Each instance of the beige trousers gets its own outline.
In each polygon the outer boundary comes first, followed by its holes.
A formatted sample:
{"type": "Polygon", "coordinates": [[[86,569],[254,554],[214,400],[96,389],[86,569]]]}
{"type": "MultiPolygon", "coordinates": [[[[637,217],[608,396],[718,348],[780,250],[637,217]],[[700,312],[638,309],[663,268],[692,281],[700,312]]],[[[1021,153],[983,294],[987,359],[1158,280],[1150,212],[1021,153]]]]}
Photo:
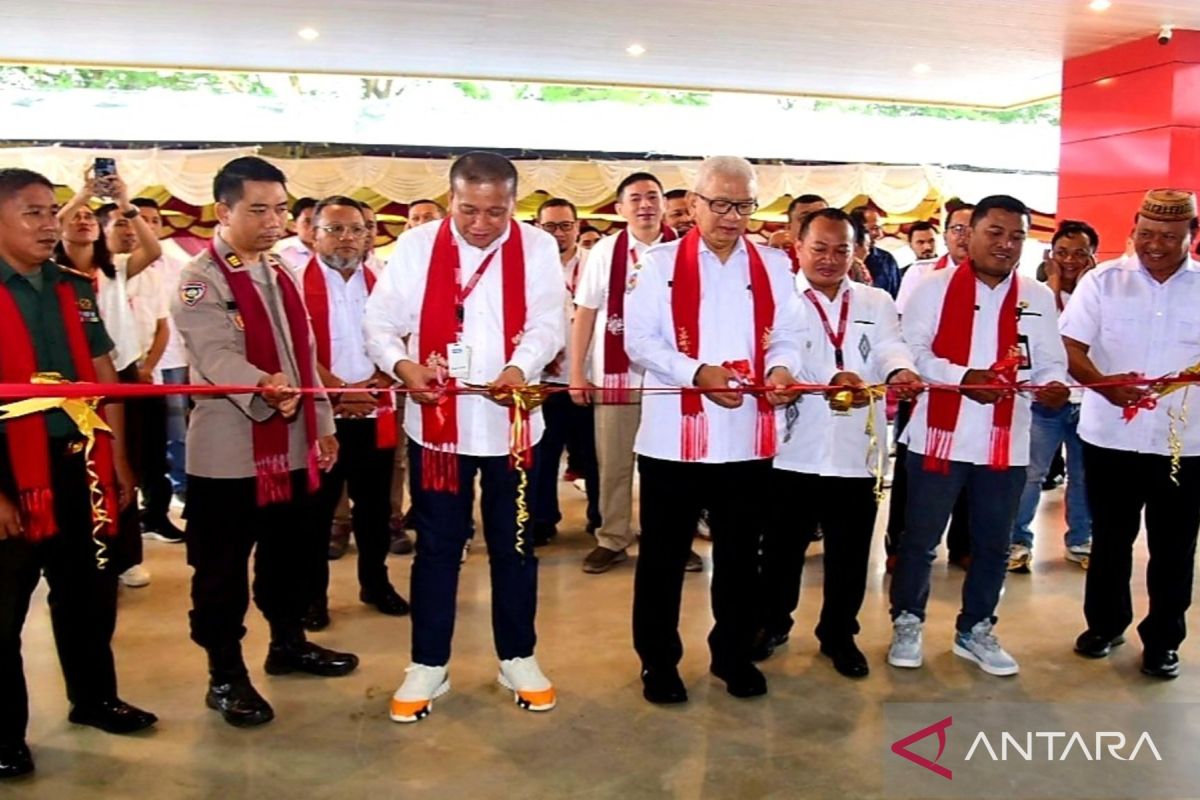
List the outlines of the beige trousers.
{"type": "Polygon", "coordinates": [[[626,405],[596,405],[595,410],[595,426],[596,452],[599,469],[599,507],[602,523],[596,535],[598,545],[614,551],[624,550],[635,542],[632,514],[633,486],[635,467],[634,443],[640,420],[641,404],[626,405]]]}

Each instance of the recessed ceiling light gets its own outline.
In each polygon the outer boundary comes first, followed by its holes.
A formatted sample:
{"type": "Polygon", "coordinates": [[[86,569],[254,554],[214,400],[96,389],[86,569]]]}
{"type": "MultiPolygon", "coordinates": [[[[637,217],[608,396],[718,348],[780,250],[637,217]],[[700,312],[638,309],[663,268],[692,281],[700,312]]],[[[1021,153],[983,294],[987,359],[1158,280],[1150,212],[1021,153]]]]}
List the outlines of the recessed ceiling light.
{"type": "Polygon", "coordinates": [[[919,74],[924,74],[929,73],[931,69],[930,65],[923,63],[918,63],[913,66],[913,72],[919,74]]]}
{"type": "Polygon", "coordinates": [[[1097,12],[1104,12],[1112,6],[1111,0],[1092,0],[1089,4],[1090,9],[1097,12]]]}
{"type": "Polygon", "coordinates": [[[635,43],[628,46],[625,50],[628,55],[636,57],[642,55],[646,52],[646,48],[640,44],[635,43]]]}
{"type": "Polygon", "coordinates": [[[317,39],[320,34],[315,28],[309,27],[304,27],[298,31],[298,36],[307,41],[313,41],[317,39]]]}

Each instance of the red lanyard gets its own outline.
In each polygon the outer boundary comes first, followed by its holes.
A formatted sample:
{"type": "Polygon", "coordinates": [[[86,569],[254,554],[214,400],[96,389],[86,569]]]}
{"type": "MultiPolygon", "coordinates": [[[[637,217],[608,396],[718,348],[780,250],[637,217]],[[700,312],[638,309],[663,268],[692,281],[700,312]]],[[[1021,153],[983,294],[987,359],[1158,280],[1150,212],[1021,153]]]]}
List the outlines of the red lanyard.
{"type": "MultiPolygon", "coordinates": [[[[456,298],[456,318],[459,334],[463,333],[463,328],[465,317],[465,302],[477,285],[499,251],[497,248],[491,252],[483,261],[465,285],[457,289],[456,298]]],[[[461,282],[461,264],[459,260],[455,268],[455,281],[457,287],[461,282]]]]}
{"type": "Polygon", "coordinates": [[[847,326],[849,313],[850,289],[844,290],[840,311],[840,317],[836,336],[833,330],[828,317],[819,298],[812,288],[805,291],[805,295],[818,312],[824,327],[827,336],[834,349],[836,367],[839,371],[844,369],[843,347],[847,326]]]}
{"type": "Polygon", "coordinates": [[[573,297],[576,290],[580,272],[582,260],[578,255],[575,258],[575,263],[572,270],[572,274],[570,279],[567,283],[567,287],[569,294],[573,297]]]}

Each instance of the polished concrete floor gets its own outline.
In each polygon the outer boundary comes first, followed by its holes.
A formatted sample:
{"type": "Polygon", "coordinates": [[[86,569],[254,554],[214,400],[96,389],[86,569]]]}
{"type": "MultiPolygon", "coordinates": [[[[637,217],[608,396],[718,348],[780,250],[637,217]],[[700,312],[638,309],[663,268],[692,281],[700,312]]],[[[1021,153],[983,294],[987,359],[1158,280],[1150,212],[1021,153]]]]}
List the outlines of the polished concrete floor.
{"type": "MultiPolygon", "coordinates": [[[[450,692],[423,723],[401,726],[388,721],[387,704],[408,663],[409,621],[381,616],[358,603],[352,554],[333,565],[332,626],[314,640],[361,655],[360,670],[346,678],[266,677],[261,670],[267,635],[260,615],[251,611],[246,649],[256,685],[275,707],[278,719],[259,730],[233,730],[204,706],[205,657],[187,638],[189,572],[182,547],[149,542],[145,551],[154,582],[146,589],[122,589],[116,651],[123,697],[160,715],[158,728],[144,736],[120,737],[70,725],[41,586],[26,626],[24,650],[33,699],[29,740],[39,767],[34,778],[0,786],[0,796],[27,798],[453,798],[868,798],[882,796],[883,703],[891,701],[1018,701],[1195,702],[1200,700],[1200,654],[1192,640],[1183,645],[1184,676],[1167,684],[1138,674],[1139,645],[1132,643],[1104,662],[1084,661],[1070,651],[1081,624],[1082,570],[1061,558],[1062,491],[1046,492],[1038,521],[1037,561],[1032,575],[1009,577],[997,631],[1023,668],[1015,679],[990,678],[949,651],[962,572],[935,564],[924,669],[898,672],[883,663],[889,635],[880,516],[859,642],[873,665],[871,677],[855,683],[838,675],[818,653],[811,631],[820,602],[822,563],[816,545],[792,641],[764,666],[771,686],[767,698],[736,701],[707,672],[709,547],[699,542],[707,572],[687,578],[682,626],[687,650],[681,668],[692,698],[686,706],[659,709],[642,701],[630,630],[633,560],[600,577],[579,571],[591,540],[582,531],[582,494],[562,483],[565,519],[559,540],[540,552],[539,660],[560,691],[559,708],[547,714],[522,713],[496,684],[489,623],[489,584],[485,552],[475,551],[464,567],[450,692]]],[[[390,557],[393,581],[406,594],[411,557],[390,557]]],[[[1144,551],[1140,549],[1135,590],[1140,613],[1145,610],[1144,551]]]]}

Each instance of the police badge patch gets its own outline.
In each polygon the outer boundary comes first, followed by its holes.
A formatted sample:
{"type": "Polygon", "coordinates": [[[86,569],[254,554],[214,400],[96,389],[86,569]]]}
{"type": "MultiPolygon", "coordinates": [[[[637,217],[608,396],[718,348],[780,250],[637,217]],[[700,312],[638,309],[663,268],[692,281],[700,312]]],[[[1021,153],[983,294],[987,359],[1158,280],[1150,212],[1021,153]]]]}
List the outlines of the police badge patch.
{"type": "Polygon", "coordinates": [[[100,322],[100,318],[94,302],[90,298],[82,297],[78,299],[77,306],[81,322],[89,323],[96,323],[100,322]]]}
{"type": "Polygon", "coordinates": [[[207,292],[207,284],[199,281],[181,283],[180,290],[180,297],[183,303],[189,307],[193,307],[197,305],[207,292]]]}

